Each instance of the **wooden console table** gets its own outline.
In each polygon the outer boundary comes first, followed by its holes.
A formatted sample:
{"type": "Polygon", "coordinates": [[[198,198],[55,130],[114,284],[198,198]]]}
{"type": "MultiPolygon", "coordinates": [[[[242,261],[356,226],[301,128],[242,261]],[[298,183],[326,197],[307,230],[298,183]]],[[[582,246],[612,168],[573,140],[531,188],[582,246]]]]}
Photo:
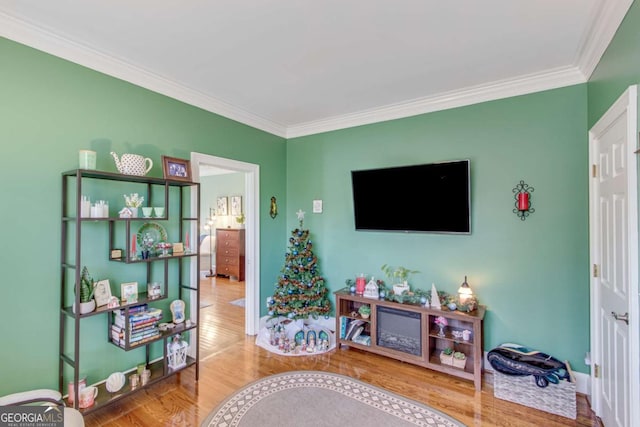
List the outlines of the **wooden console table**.
{"type": "Polygon", "coordinates": [[[367,298],[351,293],[346,289],[335,292],[336,304],[336,331],[338,347],[347,346],[375,353],[473,381],[476,390],[481,390],[483,349],[482,326],[486,306],[480,306],[474,311],[470,313],[451,311],[446,308],[436,309],[410,304],[403,304],[384,300],[367,298]],[[381,332],[388,333],[379,329],[381,317],[392,316],[391,325],[403,320],[403,316],[416,327],[419,325],[414,338],[405,338],[407,329],[403,329],[387,343],[381,337],[381,332]],[[466,363],[463,369],[441,363],[440,354],[445,347],[466,354],[466,363]],[[370,316],[366,319],[357,313],[361,305],[368,305],[372,308],[370,316]],[[439,316],[445,317],[448,323],[441,335],[435,320],[439,316]],[[409,341],[409,348],[401,349],[402,345],[396,343],[403,340],[409,341]],[[468,340],[458,336],[465,330],[470,331],[468,340]]]}

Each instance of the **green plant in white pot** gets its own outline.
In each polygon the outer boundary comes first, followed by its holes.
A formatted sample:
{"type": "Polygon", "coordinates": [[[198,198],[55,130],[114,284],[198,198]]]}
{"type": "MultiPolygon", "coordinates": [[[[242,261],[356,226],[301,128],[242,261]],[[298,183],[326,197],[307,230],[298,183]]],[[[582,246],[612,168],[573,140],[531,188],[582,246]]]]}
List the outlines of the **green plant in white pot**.
{"type": "Polygon", "coordinates": [[[409,292],[410,288],[408,284],[409,277],[414,274],[419,272],[415,270],[410,270],[402,266],[396,267],[391,266],[384,264],[381,268],[384,273],[391,283],[393,288],[394,294],[401,295],[405,292],[409,292]]]}
{"type": "Polygon", "coordinates": [[[464,369],[466,364],[466,355],[461,352],[457,351],[453,353],[452,365],[457,368],[464,369]]]}
{"type": "Polygon", "coordinates": [[[240,215],[235,217],[236,222],[238,223],[240,228],[243,228],[244,226],[245,220],[245,216],[242,212],[240,215]]]}
{"type": "MultiPolygon", "coordinates": [[[[88,270],[86,266],[84,266],[81,274],[80,285],[80,306],[79,310],[80,314],[84,314],[92,312],[96,308],[95,301],[93,298],[94,292],[93,280],[90,276],[88,270]]],[[[74,307],[74,313],[75,311],[75,305],[74,307]]]]}
{"type": "Polygon", "coordinates": [[[371,313],[371,309],[369,305],[363,305],[359,307],[358,311],[362,318],[364,319],[368,319],[371,313]]]}

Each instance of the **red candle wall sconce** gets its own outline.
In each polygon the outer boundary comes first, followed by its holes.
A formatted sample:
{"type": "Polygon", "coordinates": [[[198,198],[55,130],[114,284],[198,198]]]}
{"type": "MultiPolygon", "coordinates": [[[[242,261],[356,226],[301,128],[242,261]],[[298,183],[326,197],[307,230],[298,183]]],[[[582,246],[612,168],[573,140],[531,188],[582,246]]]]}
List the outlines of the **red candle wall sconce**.
{"type": "Polygon", "coordinates": [[[535,212],[535,210],[531,205],[531,201],[532,199],[531,194],[534,190],[534,188],[525,183],[522,179],[518,185],[512,190],[514,194],[515,203],[515,207],[513,211],[523,222],[530,214],[535,212]]]}

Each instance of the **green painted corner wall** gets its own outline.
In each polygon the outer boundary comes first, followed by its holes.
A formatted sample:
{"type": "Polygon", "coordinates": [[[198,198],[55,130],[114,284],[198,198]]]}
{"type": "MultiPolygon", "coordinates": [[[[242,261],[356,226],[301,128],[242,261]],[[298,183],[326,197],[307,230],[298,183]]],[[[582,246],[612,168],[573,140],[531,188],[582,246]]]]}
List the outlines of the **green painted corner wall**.
{"type": "MultiPolygon", "coordinates": [[[[57,386],[60,172],[77,167],[77,150],[87,148],[98,151],[98,169],[116,171],[109,151],[141,153],[155,160],[151,176],[161,176],[160,154],[187,158],[192,151],[259,164],[261,168],[261,296],[270,295],[283,262],[290,230],[297,225],[294,213],[299,207],[307,212],[306,226],[311,229],[321,268],[332,290],[342,288],[345,279],[361,272],[381,276],[380,265],[387,263],[419,269],[411,285],[426,289],[433,281],[439,288],[453,293],[465,274],[483,304],[488,306],[485,349],[504,341],[517,341],[569,360],[577,371],[588,372],[582,359],[589,346],[587,131],[628,86],[640,81],[640,5],[635,1],[599,64],[587,84],[301,138],[285,140],[13,42],[0,38],[0,139],[3,150],[0,167],[5,205],[0,218],[6,249],[0,261],[4,273],[0,296],[4,303],[5,344],[0,354],[0,394],[21,389],[57,386]],[[472,165],[472,235],[466,236],[354,232],[349,171],[355,169],[446,160],[469,157],[472,165]],[[513,215],[511,190],[521,178],[535,187],[533,202],[538,211],[523,223],[513,215]],[[270,197],[277,197],[280,215],[274,220],[267,215],[270,197]],[[324,199],[324,214],[311,214],[311,200],[324,199]]],[[[381,193],[381,208],[402,210],[402,202],[381,193]]],[[[89,354],[99,357],[105,341],[95,340],[89,354]]],[[[103,323],[99,316],[88,319],[86,331],[103,323]]],[[[116,363],[108,362],[106,369],[119,369],[116,363]]]]}
{"type": "Polygon", "coordinates": [[[238,224],[234,217],[230,216],[231,196],[242,196],[242,210],[244,213],[245,201],[245,173],[231,173],[225,174],[202,177],[200,181],[201,185],[201,218],[208,218],[212,208],[214,213],[217,207],[217,199],[220,197],[227,197],[227,202],[229,215],[216,217],[214,225],[215,228],[237,228],[238,224]]]}
{"type": "MultiPolygon", "coordinates": [[[[286,233],[285,218],[271,219],[268,215],[269,200],[273,194],[285,202],[286,140],[275,136],[13,42],[0,37],[0,94],[0,141],[2,148],[0,159],[0,177],[4,184],[1,191],[4,209],[0,210],[0,225],[6,250],[0,259],[0,266],[3,272],[0,294],[4,307],[1,317],[5,339],[0,355],[0,395],[13,391],[42,387],[57,388],[60,251],[61,172],[77,168],[78,149],[94,149],[98,155],[97,167],[101,170],[116,171],[110,151],[140,153],[155,160],[150,176],[162,176],[161,154],[189,159],[191,151],[260,164],[261,224],[261,283],[268,289],[278,270],[281,235],[286,233]]],[[[87,335],[90,356],[101,358],[95,365],[105,362],[106,374],[93,366],[86,366],[89,383],[101,380],[114,370],[124,368],[109,360],[124,354],[101,340],[87,335]]],[[[106,322],[101,314],[83,322],[84,334],[106,322]]],[[[117,207],[115,199],[111,203],[112,212],[117,207]]]]}
{"type": "MultiPolygon", "coordinates": [[[[310,230],[323,275],[332,291],[342,288],[345,280],[362,272],[382,278],[381,264],[401,265],[421,272],[411,279],[411,287],[427,289],[434,283],[438,289],[454,294],[466,274],[473,290],[487,307],[484,344],[486,351],[503,342],[517,342],[568,360],[577,371],[587,372],[583,357],[589,348],[588,208],[587,121],[587,90],[584,84],[565,88],[290,140],[287,145],[287,206],[289,230],[298,226],[293,211],[306,210],[305,224],[310,230]],[[350,170],[445,161],[455,159],[471,159],[472,235],[411,234],[354,231],[350,170]],[[524,222],[511,212],[514,206],[512,190],[521,179],[536,188],[531,201],[537,211],[524,222]],[[312,199],[324,200],[324,213],[312,214],[312,199]]],[[[402,200],[395,200],[392,193],[380,192],[380,209],[403,209],[402,200]]]]}
{"type": "Polygon", "coordinates": [[[588,84],[588,128],[590,129],[607,110],[622,94],[629,86],[640,82],[640,32],[638,28],[640,24],[640,2],[634,1],[604,54],[590,78],[588,84]]]}

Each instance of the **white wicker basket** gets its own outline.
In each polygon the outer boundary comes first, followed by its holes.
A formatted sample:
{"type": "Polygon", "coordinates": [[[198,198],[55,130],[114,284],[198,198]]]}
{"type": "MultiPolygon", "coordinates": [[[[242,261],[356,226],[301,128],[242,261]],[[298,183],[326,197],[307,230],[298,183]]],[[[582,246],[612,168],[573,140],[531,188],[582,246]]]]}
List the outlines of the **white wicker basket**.
{"type": "Polygon", "coordinates": [[[177,336],[177,338],[167,344],[167,361],[168,367],[172,370],[176,370],[185,367],[187,359],[187,354],[189,347],[187,342],[179,339],[181,337],[177,336]]]}
{"type": "Polygon", "coordinates": [[[534,376],[515,376],[507,375],[494,371],[494,394],[496,398],[505,400],[520,404],[540,410],[572,419],[576,420],[576,387],[575,380],[571,371],[569,370],[571,381],[561,380],[559,384],[550,383],[546,388],[537,387],[534,376]]]}

